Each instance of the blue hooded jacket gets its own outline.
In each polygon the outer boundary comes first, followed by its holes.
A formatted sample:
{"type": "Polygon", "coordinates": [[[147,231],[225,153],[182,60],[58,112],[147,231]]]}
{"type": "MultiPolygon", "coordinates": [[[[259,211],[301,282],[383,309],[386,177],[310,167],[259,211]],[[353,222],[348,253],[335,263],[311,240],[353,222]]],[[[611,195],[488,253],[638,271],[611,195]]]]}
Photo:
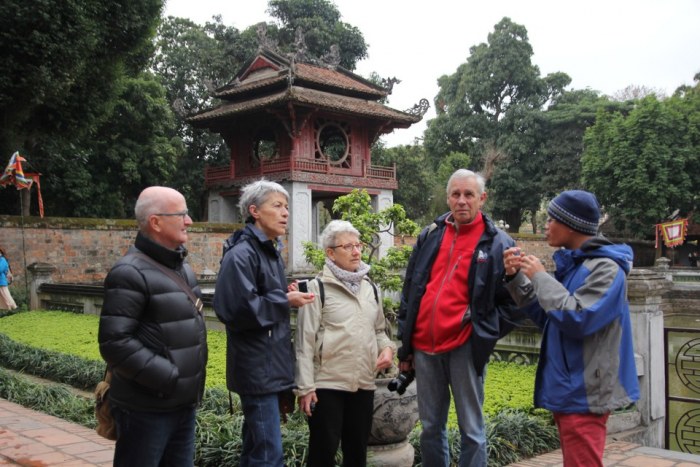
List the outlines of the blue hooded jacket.
{"type": "Polygon", "coordinates": [[[626,278],[632,267],[632,250],[628,245],[612,243],[602,237],[594,237],[576,250],[559,249],[553,256],[556,267],[555,277],[545,272],[538,273],[530,280],[520,272],[506,286],[517,303],[543,331],[535,388],[535,405],[555,412],[566,413],[606,413],[630,404],[639,399],[639,389],[634,357],[626,278]]]}

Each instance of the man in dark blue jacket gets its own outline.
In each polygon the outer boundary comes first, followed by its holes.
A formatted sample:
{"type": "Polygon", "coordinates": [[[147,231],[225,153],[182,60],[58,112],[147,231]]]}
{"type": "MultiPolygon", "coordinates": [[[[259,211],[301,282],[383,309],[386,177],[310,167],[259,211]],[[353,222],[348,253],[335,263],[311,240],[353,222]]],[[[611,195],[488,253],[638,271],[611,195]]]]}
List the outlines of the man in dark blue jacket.
{"type": "Polygon", "coordinates": [[[290,319],[290,305],[300,307],[313,301],[313,294],[288,290],[283,259],[280,253],[282,247],[281,238],[285,233],[289,216],[287,191],[275,182],[260,180],[247,185],[242,189],[239,207],[246,226],[235,233],[227,240],[215,288],[214,308],[218,318],[227,326],[227,387],[240,396],[243,413],[241,467],[265,466],[282,467],[284,463],[281,437],[279,400],[280,396],[294,389],[294,353],[291,340],[290,319]]]}
{"type": "Polygon", "coordinates": [[[451,176],[447,185],[447,202],[450,210],[421,232],[411,255],[402,292],[399,314],[399,337],[403,343],[398,353],[401,372],[415,371],[420,421],[423,427],[420,439],[423,465],[427,467],[447,467],[450,463],[446,429],[451,390],[457,414],[461,438],[460,467],[487,465],[486,440],[483,413],[483,381],[486,365],[498,339],[512,329],[511,314],[513,303],[503,285],[503,251],[516,244],[506,233],[496,228],[491,220],[481,212],[486,196],[484,178],[472,171],[460,169],[451,176]]]}
{"type": "Polygon", "coordinates": [[[194,461],[195,410],[203,395],[207,357],[206,329],[203,316],[196,300],[201,294],[191,267],[183,260],[186,256],[187,227],[192,224],[184,197],[175,190],[165,187],[148,187],[140,194],[134,209],[139,228],[134,246],[112,268],[104,281],[105,295],[100,319],[98,338],[100,351],[112,372],[109,397],[117,428],[117,438],[113,464],[118,467],[147,466],[192,466],[194,461]]]}

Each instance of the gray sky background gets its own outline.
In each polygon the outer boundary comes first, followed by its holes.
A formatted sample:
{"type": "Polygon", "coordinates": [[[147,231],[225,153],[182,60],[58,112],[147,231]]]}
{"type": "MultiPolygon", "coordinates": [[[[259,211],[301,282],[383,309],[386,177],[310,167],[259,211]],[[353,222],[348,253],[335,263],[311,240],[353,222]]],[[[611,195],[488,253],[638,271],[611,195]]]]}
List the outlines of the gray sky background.
{"type": "MultiPolygon", "coordinates": [[[[383,138],[388,146],[410,144],[424,133],[426,121],[434,117],[433,100],[438,91],[437,80],[442,75],[454,73],[459,65],[466,62],[471,46],[487,41],[487,36],[504,16],[526,27],[534,54],[531,61],[539,67],[542,76],[559,71],[567,73],[573,80],[568,89],[590,88],[610,95],[630,85],[641,85],[660,90],[669,96],[680,85],[693,83],[693,76],[700,71],[700,0],[479,0],[334,0],[343,21],[357,27],[367,41],[369,57],[358,64],[356,73],[366,77],[373,71],[385,77],[396,77],[402,81],[394,87],[388,106],[401,110],[409,109],[423,97],[429,100],[431,108],[422,121],[408,129],[399,129],[383,138]]],[[[203,24],[219,13],[224,24],[242,30],[261,21],[271,22],[272,18],[266,13],[268,0],[167,0],[165,15],[189,18],[196,23],[203,24]]]]}

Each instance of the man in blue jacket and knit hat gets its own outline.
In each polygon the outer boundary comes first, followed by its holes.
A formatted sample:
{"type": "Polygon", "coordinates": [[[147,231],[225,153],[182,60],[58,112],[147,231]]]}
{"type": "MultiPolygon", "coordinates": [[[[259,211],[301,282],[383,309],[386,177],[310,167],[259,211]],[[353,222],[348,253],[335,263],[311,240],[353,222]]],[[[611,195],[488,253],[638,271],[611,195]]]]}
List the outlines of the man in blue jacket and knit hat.
{"type": "Polygon", "coordinates": [[[535,405],[552,411],[559,432],[565,467],[580,466],[601,466],[606,436],[606,422],[611,411],[629,405],[640,398],[634,356],[627,290],[627,277],[632,267],[633,253],[628,245],[612,243],[598,234],[600,211],[595,194],[580,190],[564,191],[549,203],[545,235],[550,246],[561,247],[553,256],[556,268],[554,277],[547,273],[538,257],[521,253],[518,247],[505,250],[506,287],[515,301],[543,331],[535,388],[535,405]]]}

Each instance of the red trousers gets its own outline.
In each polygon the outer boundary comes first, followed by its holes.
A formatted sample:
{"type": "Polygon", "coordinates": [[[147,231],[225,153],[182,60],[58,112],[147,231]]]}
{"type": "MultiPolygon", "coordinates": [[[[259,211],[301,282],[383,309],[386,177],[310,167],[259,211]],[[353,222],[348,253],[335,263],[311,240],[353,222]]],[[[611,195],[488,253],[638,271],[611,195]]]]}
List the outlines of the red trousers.
{"type": "Polygon", "coordinates": [[[554,419],[558,429],[565,467],[603,467],[602,459],[604,451],[606,435],[606,424],[609,414],[579,414],[553,413],[554,419]]]}

